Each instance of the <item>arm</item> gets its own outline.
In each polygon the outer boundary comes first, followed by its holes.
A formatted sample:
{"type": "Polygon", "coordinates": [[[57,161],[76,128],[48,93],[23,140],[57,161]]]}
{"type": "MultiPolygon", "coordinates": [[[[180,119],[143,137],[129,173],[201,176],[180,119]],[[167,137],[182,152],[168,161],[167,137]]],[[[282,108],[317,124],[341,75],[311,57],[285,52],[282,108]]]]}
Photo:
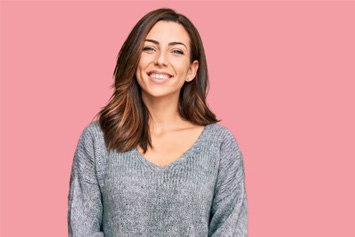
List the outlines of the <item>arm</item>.
{"type": "Polygon", "coordinates": [[[248,237],[248,221],[247,200],[244,176],[244,166],[243,157],[238,145],[234,137],[230,131],[227,131],[227,135],[221,146],[221,157],[213,202],[212,201],[211,215],[208,236],[215,237],[248,237]]]}
{"type": "Polygon", "coordinates": [[[71,171],[68,200],[68,231],[69,237],[104,237],[104,233],[101,232],[102,218],[102,209],[101,194],[95,171],[94,143],[93,138],[88,127],[86,127],[81,134],[75,153],[71,171]]]}

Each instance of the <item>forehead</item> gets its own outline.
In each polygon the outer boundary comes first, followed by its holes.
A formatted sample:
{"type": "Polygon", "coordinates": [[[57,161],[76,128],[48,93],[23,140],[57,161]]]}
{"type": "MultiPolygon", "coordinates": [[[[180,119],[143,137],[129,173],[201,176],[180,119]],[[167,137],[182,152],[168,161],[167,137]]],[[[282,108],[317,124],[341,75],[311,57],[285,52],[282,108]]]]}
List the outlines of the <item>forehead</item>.
{"type": "Polygon", "coordinates": [[[165,21],[158,21],[152,28],[149,32],[146,38],[153,39],[158,41],[162,44],[168,44],[169,42],[176,41],[182,42],[186,45],[188,45],[190,40],[188,33],[182,25],[178,23],[165,21]]]}

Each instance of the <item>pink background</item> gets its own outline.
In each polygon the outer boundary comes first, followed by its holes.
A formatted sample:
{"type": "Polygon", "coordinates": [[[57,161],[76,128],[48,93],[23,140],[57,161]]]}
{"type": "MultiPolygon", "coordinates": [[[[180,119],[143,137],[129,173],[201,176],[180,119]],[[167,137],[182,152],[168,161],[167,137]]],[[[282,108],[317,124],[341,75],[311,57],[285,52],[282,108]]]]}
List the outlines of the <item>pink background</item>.
{"type": "Polygon", "coordinates": [[[295,2],[259,1],[255,2],[187,1],[96,2],[92,1],[61,2],[27,1],[1,1],[1,230],[1,236],[67,236],[67,201],[70,171],[74,152],[81,131],[111,96],[112,75],[117,54],[123,42],[136,22],[149,11],[159,7],[171,7],[189,17],[200,31],[207,55],[211,86],[208,97],[210,107],[234,133],[244,153],[249,211],[249,236],[295,237],[304,236],[355,236],[354,222],[355,140],[355,82],[355,2],[295,2]]]}

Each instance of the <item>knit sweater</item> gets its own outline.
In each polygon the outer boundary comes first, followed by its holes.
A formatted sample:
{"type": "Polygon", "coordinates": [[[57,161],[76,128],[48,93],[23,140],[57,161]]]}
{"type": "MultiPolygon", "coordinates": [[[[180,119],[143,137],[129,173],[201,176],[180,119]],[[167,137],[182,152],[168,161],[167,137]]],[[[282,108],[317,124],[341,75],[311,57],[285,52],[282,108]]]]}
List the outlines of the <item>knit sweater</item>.
{"type": "Polygon", "coordinates": [[[165,166],[160,166],[148,161],[135,147],[126,152],[107,151],[102,131],[97,120],[86,125],[81,134],[74,155],[70,178],[68,201],[68,231],[70,237],[122,237],[126,236],[173,237],[246,237],[248,232],[248,217],[243,157],[237,142],[231,131],[227,128],[217,123],[206,125],[195,143],[182,155],[175,161],[165,166]]]}

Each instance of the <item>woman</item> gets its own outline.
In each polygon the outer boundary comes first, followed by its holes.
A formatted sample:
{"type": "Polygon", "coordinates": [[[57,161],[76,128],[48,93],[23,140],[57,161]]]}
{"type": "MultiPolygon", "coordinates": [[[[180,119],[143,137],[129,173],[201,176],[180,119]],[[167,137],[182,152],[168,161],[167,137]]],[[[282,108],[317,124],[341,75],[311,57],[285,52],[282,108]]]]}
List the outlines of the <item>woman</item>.
{"type": "Polygon", "coordinates": [[[99,119],[86,126],[80,136],[74,156],[70,180],[68,220],[69,236],[99,237],[135,236],[247,236],[247,203],[245,187],[243,158],[237,142],[230,130],[222,126],[206,104],[206,93],[208,85],[207,67],[203,46],[198,32],[192,23],[184,16],[166,8],[161,8],[148,13],[136,24],[120,50],[115,70],[115,90],[109,102],[98,114],[99,119]]]}

